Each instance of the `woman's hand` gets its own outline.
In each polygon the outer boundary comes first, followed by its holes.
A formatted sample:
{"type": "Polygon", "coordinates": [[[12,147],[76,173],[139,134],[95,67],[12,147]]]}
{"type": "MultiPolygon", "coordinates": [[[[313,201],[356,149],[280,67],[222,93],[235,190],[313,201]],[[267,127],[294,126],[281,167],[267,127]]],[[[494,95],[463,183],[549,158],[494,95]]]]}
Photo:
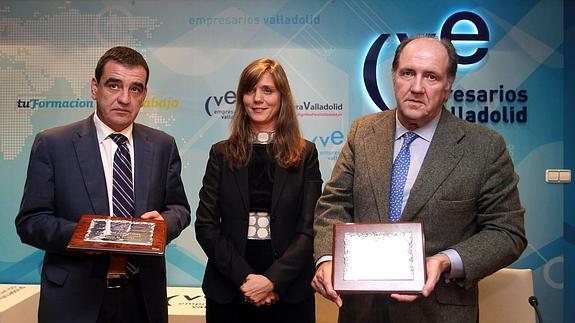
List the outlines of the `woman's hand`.
{"type": "Polygon", "coordinates": [[[240,289],[244,296],[247,301],[257,306],[267,304],[271,304],[278,300],[277,294],[274,291],[274,286],[272,282],[266,277],[262,275],[253,274],[249,274],[246,278],[240,289]]]}

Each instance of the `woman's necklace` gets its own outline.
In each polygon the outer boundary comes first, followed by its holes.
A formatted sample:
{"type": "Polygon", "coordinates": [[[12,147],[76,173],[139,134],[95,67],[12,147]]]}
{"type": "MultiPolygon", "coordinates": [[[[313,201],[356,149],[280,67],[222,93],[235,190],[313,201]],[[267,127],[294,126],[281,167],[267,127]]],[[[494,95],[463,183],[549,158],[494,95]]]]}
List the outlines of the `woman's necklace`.
{"type": "Polygon", "coordinates": [[[254,143],[259,144],[269,144],[273,139],[275,131],[260,131],[255,133],[254,143]]]}

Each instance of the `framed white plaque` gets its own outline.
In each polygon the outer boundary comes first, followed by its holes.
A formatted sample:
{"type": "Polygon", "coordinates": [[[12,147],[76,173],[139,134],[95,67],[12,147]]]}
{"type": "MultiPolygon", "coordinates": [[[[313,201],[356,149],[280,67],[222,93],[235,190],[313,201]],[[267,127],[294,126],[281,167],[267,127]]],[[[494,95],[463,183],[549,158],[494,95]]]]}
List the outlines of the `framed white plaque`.
{"type": "Polygon", "coordinates": [[[333,277],[334,289],[341,293],[377,292],[386,293],[421,293],[426,278],[425,265],[424,236],[421,222],[394,222],[396,223],[350,224],[334,224],[334,230],[333,277]]]}

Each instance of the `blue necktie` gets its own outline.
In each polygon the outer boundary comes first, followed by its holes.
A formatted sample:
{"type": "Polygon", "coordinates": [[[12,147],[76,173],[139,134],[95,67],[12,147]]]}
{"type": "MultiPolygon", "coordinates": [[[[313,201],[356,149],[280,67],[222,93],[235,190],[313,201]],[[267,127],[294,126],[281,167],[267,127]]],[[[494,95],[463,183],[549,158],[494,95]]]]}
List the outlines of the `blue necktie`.
{"type": "Polygon", "coordinates": [[[134,193],[132,177],[132,173],[130,153],[127,144],[127,138],[121,134],[111,134],[110,137],[118,146],[114,156],[113,167],[113,190],[112,194],[113,202],[113,216],[133,217],[134,211],[134,193]]]}
{"type": "Polygon", "coordinates": [[[402,206],[404,189],[410,164],[410,152],[409,145],[419,136],[413,132],[408,132],[403,135],[404,139],[401,149],[393,164],[392,173],[390,199],[390,206],[389,221],[395,222],[399,220],[401,215],[401,208],[402,206]]]}

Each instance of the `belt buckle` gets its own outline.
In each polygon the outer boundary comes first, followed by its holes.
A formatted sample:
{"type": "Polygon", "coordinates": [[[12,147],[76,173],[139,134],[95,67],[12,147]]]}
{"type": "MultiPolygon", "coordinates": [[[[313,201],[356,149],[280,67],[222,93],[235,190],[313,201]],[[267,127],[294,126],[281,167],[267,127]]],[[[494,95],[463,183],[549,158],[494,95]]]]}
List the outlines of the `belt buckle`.
{"type": "Polygon", "coordinates": [[[129,279],[129,276],[125,274],[109,274],[108,273],[106,282],[107,284],[107,288],[113,289],[120,288],[124,286],[128,283],[129,279]]]}

